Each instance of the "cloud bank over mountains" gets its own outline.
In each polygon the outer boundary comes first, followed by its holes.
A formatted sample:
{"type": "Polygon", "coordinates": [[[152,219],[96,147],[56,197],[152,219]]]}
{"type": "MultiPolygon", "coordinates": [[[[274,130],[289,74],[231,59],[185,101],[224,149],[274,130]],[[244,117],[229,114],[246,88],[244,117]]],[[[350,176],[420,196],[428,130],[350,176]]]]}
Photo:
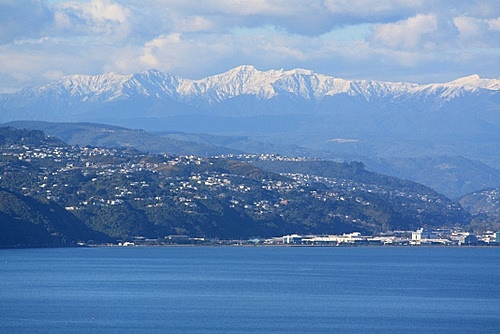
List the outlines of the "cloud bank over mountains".
{"type": "Polygon", "coordinates": [[[40,84],[74,73],[95,74],[105,72],[133,73],[152,68],[195,79],[221,72],[242,64],[252,64],[259,68],[309,68],[317,72],[353,79],[372,79],[390,81],[440,82],[475,73],[491,78],[500,76],[500,4],[493,0],[474,1],[382,0],[369,3],[359,0],[344,1],[340,0],[226,0],[194,2],[177,0],[140,2],[129,0],[46,0],[5,0],[0,5],[0,92],[12,91],[28,85],[40,84]]]}

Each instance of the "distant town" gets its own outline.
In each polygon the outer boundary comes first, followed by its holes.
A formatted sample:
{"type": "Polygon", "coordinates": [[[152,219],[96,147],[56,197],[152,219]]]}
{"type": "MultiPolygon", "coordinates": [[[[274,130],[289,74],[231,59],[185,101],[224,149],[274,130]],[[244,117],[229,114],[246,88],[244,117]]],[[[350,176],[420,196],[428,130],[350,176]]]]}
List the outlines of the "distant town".
{"type": "Polygon", "coordinates": [[[129,148],[80,147],[67,145],[52,137],[45,137],[42,132],[3,128],[4,143],[0,150],[0,189],[4,197],[2,209],[10,223],[4,225],[13,230],[21,221],[28,226],[44,227],[32,233],[41,241],[33,242],[30,235],[16,232],[16,239],[4,240],[4,247],[74,245],[84,246],[105,244],[126,246],[147,245],[300,245],[323,246],[391,245],[405,246],[422,245],[498,245],[499,241],[496,225],[486,225],[480,229],[470,224],[471,216],[458,203],[420,184],[366,171],[362,162],[337,162],[297,157],[286,157],[274,154],[247,154],[219,156],[208,158],[145,153],[129,148]]]}
{"type": "MultiPolygon", "coordinates": [[[[348,233],[340,235],[305,235],[293,234],[264,239],[258,238],[246,240],[236,240],[212,239],[200,237],[192,237],[185,235],[172,235],[157,239],[150,239],[143,237],[136,237],[132,240],[128,241],[122,241],[115,245],[111,244],[107,246],[152,246],[185,245],[286,245],[291,246],[295,245],[314,246],[500,246],[500,232],[488,231],[481,235],[456,230],[442,229],[435,230],[431,229],[422,228],[415,231],[395,231],[374,236],[365,236],[358,232],[348,233]]],[[[88,246],[85,244],[80,244],[80,246],[88,246]]]]}
{"type": "MultiPolygon", "coordinates": [[[[55,175],[79,170],[85,176],[92,176],[92,182],[114,175],[123,175],[129,178],[134,173],[149,172],[156,173],[164,167],[212,164],[205,159],[195,156],[175,156],[163,155],[160,159],[152,160],[148,154],[134,151],[127,152],[114,148],[65,146],[67,147],[46,147],[32,148],[22,145],[14,145],[1,152],[5,156],[10,155],[19,161],[30,162],[38,160],[52,161],[51,168],[41,168],[37,183],[34,188],[22,187],[23,194],[43,194],[47,199],[57,201],[62,198],[58,188],[66,188],[69,184],[48,183],[55,175]],[[125,158],[118,164],[109,162],[106,157],[116,157],[125,158]]],[[[424,203],[441,203],[440,196],[390,190],[380,185],[363,183],[344,179],[334,179],[299,173],[282,173],[288,177],[288,181],[263,179],[259,187],[266,190],[274,190],[284,193],[309,186],[312,182],[320,182],[328,185],[332,191],[314,192],[310,193],[318,200],[326,201],[329,197],[341,201],[355,201],[364,205],[371,205],[368,201],[358,196],[351,195],[357,190],[372,193],[388,194],[392,197],[403,198],[417,198],[424,203]]],[[[172,177],[170,181],[171,192],[176,194],[175,201],[185,206],[188,211],[196,206],[192,199],[206,198],[208,195],[200,195],[202,188],[217,190],[223,189],[246,194],[254,189],[243,182],[235,182],[236,175],[214,171],[210,173],[204,171],[185,177],[172,177]]],[[[116,187],[115,192],[108,197],[91,195],[75,204],[65,206],[66,210],[74,211],[90,205],[111,206],[122,205],[125,198],[132,196],[135,201],[148,202],[148,208],[162,206],[162,197],[137,195],[136,188],[147,188],[151,185],[145,180],[130,181],[128,186],[116,187]]],[[[259,161],[314,161],[318,160],[301,157],[286,157],[274,154],[215,155],[214,159],[233,159],[246,162],[259,161]]],[[[288,204],[286,199],[280,198],[273,203],[266,199],[259,199],[247,204],[235,199],[231,201],[231,207],[242,205],[260,215],[272,212],[274,208],[288,204]]],[[[450,208],[458,209],[457,203],[450,203],[450,208]]]]}

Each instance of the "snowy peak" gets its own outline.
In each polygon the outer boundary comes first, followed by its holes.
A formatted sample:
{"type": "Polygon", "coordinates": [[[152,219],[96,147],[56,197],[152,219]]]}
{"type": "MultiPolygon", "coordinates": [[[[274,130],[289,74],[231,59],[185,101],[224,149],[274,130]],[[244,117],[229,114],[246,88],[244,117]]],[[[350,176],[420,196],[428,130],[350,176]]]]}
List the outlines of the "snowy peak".
{"type": "Polygon", "coordinates": [[[276,79],[272,71],[264,72],[259,71],[252,66],[240,66],[224,73],[197,80],[183,80],[178,90],[179,95],[184,95],[187,99],[192,98],[205,100],[211,103],[219,102],[226,99],[241,95],[254,95],[265,98],[269,98],[275,95],[271,85],[276,79]]]}
{"type": "Polygon", "coordinates": [[[45,86],[36,87],[31,91],[40,93],[49,92],[53,94],[60,95],[80,96],[97,95],[110,93],[114,93],[118,87],[123,86],[124,83],[132,77],[132,75],[121,75],[113,73],[93,76],[87,75],[74,75],[66,77],[45,86]]]}
{"type": "Polygon", "coordinates": [[[465,95],[482,91],[489,92],[496,92],[500,91],[500,80],[496,79],[491,79],[481,78],[479,75],[475,74],[470,76],[465,77],[454,80],[447,83],[441,83],[424,85],[416,87],[413,92],[418,94],[438,97],[444,103],[465,95]]]}
{"type": "Polygon", "coordinates": [[[252,66],[244,65],[235,68],[224,73],[193,81],[189,80],[184,80],[178,90],[179,94],[189,97],[195,97],[200,99],[204,99],[211,103],[218,102],[238,96],[243,95],[251,95],[263,99],[269,99],[283,94],[288,95],[292,94],[307,98],[317,95],[318,89],[315,84],[310,84],[318,81],[315,74],[310,70],[297,69],[286,71],[282,69],[278,70],[261,71],[252,66]]]}
{"type": "Polygon", "coordinates": [[[178,90],[179,94],[189,97],[197,96],[202,99],[206,99],[210,103],[218,102],[238,96],[243,95],[252,95],[262,99],[269,99],[278,96],[296,96],[309,100],[320,99],[327,95],[334,95],[340,93],[347,93],[350,88],[350,82],[345,80],[314,73],[313,71],[303,69],[258,71],[254,66],[240,66],[224,73],[193,81],[188,80],[184,80],[181,86],[178,90]]]}
{"type": "Polygon", "coordinates": [[[123,93],[131,97],[135,94],[139,94],[144,96],[158,98],[175,96],[177,95],[176,90],[179,84],[179,79],[172,75],[163,73],[157,70],[150,70],[133,75],[125,84],[123,93]]]}
{"type": "Polygon", "coordinates": [[[481,91],[496,92],[500,91],[500,80],[482,78],[476,74],[449,82],[423,85],[411,83],[399,83],[362,80],[351,81],[324,75],[306,69],[276,70],[261,71],[252,66],[243,65],[223,73],[196,80],[183,79],[155,70],[126,75],[113,73],[98,75],[72,75],[46,85],[24,90],[19,93],[27,100],[41,96],[87,103],[102,103],[140,98],[156,99],[160,101],[174,99],[182,103],[195,106],[214,105],[239,96],[251,96],[260,100],[268,100],[277,97],[300,99],[316,103],[321,101],[325,98],[341,94],[353,97],[360,97],[368,102],[383,99],[393,102],[417,98],[439,100],[441,104],[464,95],[481,91]]]}
{"type": "Polygon", "coordinates": [[[83,102],[111,102],[115,100],[124,99],[140,96],[160,98],[158,97],[176,95],[176,91],[179,81],[176,77],[156,70],[150,70],[139,73],[126,75],[113,73],[98,75],[72,75],[43,86],[25,89],[20,92],[24,95],[33,96],[48,95],[62,99],[66,99],[79,100],[83,102]]]}
{"type": "Polygon", "coordinates": [[[452,81],[448,83],[421,85],[413,83],[399,83],[362,80],[351,81],[324,75],[316,73],[310,70],[301,69],[260,71],[252,66],[244,65],[223,73],[198,80],[183,80],[177,91],[181,96],[204,100],[210,103],[214,103],[242,95],[252,95],[262,99],[268,99],[278,96],[294,96],[310,100],[320,100],[327,96],[333,96],[339,94],[346,94],[350,96],[359,96],[369,101],[375,98],[394,98],[398,99],[408,95],[426,95],[437,96],[448,100],[454,97],[463,95],[464,92],[472,92],[479,89],[500,90],[500,80],[480,78],[477,74],[452,81]]]}
{"type": "Polygon", "coordinates": [[[460,86],[469,89],[477,89],[477,88],[493,90],[500,90],[500,80],[483,78],[476,74],[473,75],[457,79],[448,83],[448,85],[456,86],[460,86]]]}

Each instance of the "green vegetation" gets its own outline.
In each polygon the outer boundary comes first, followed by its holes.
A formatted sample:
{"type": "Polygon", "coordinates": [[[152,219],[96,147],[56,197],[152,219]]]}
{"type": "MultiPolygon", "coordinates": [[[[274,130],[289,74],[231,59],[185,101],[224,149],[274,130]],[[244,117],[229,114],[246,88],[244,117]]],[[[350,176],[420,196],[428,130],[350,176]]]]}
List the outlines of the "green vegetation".
{"type": "Polygon", "coordinates": [[[87,227],[84,223],[55,203],[47,200],[43,201],[27,196],[23,196],[15,194],[7,190],[0,188],[0,247],[36,247],[75,246],[77,242],[82,241],[86,242],[92,240],[95,242],[104,242],[112,239],[87,227]]]}
{"type": "Polygon", "coordinates": [[[138,236],[157,238],[172,235],[185,235],[214,238],[234,238],[267,237],[292,233],[344,233],[356,231],[370,233],[398,229],[414,229],[421,226],[463,225],[469,223],[469,217],[458,204],[419,184],[368,172],[360,162],[338,163],[323,161],[298,161],[272,156],[243,156],[230,159],[146,154],[133,149],[69,146],[54,138],[47,138],[38,131],[16,130],[9,128],[0,128],[0,184],[3,194],[0,202],[3,238],[0,243],[3,247],[72,245],[79,241],[119,239],[125,240],[138,236]]]}
{"type": "Polygon", "coordinates": [[[488,231],[500,231],[500,187],[496,188],[486,189],[482,191],[475,192],[462,197],[459,202],[466,209],[472,214],[472,227],[476,232],[481,233],[488,231]]]}

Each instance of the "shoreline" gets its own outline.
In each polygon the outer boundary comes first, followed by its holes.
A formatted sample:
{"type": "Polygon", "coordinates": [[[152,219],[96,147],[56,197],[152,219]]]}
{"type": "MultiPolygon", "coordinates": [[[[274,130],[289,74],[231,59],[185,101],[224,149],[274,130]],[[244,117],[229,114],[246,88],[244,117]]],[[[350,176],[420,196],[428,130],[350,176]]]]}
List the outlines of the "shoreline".
{"type": "Polygon", "coordinates": [[[493,244],[473,245],[444,245],[440,244],[413,245],[384,245],[368,244],[340,244],[336,245],[332,244],[326,245],[288,244],[248,244],[226,243],[222,244],[218,243],[207,243],[205,244],[141,244],[127,245],[125,246],[117,244],[95,244],[68,246],[28,246],[0,247],[0,252],[3,250],[40,249],[64,249],[87,248],[192,248],[197,247],[201,248],[224,247],[242,247],[249,248],[253,247],[264,248],[270,247],[293,248],[463,248],[471,249],[476,248],[500,248],[500,243],[493,244]]]}

